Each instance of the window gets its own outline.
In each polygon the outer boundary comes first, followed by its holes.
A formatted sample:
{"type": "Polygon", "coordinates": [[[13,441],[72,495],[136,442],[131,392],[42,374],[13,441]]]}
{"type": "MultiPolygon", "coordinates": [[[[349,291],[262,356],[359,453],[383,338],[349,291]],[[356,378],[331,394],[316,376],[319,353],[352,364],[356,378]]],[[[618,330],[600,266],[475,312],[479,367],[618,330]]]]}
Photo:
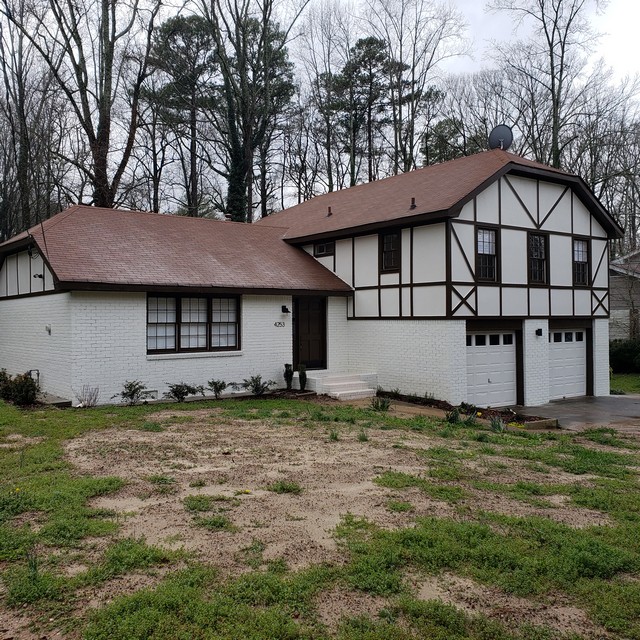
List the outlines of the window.
{"type": "Polygon", "coordinates": [[[503,344],[506,345],[512,345],[513,343],[513,334],[504,334],[503,337],[503,344]]]}
{"type": "Polygon", "coordinates": [[[489,337],[489,344],[493,346],[501,344],[500,343],[500,335],[498,334],[491,334],[489,337]]]}
{"type": "Polygon", "coordinates": [[[147,307],[147,352],[152,353],[160,353],[217,350],[239,350],[239,299],[235,297],[187,297],[149,296],[147,307]]]}
{"type": "Polygon", "coordinates": [[[589,258],[588,241],[581,239],[573,239],[573,284],[576,286],[589,286],[589,258]]]}
{"type": "Polygon", "coordinates": [[[314,257],[322,257],[333,256],[335,252],[335,242],[331,241],[332,242],[328,242],[318,243],[314,244],[314,251],[313,253],[314,257]]]}
{"type": "Polygon", "coordinates": [[[400,232],[395,232],[382,235],[380,238],[381,270],[383,272],[395,272],[400,270],[400,232]]]}
{"type": "Polygon", "coordinates": [[[476,280],[497,282],[497,255],[496,230],[492,229],[477,229],[476,234],[476,280]]]}
{"type": "Polygon", "coordinates": [[[547,284],[548,278],[547,236],[539,234],[529,234],[528,239],[529,284],[547,284]]]}
{"type": "Polygon", "coordinates": [[[147,351],[173,351],[176,347],[176,298],[169,298],[151,297],[148,300],[147,317],[147,351]]]}

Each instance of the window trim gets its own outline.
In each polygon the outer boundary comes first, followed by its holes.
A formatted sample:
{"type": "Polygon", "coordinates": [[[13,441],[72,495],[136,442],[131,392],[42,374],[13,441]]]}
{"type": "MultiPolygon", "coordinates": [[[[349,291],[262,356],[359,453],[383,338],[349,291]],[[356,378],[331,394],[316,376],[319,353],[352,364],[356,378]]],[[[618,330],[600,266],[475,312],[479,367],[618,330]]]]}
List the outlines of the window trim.
{"type": "Polygon", "coordinates": [[[500,239],[500,227],[492,225],[475,225],[474,240],[475,264],[475,281],[485,283],[501,283],[500,239]],[[494,238],[495,250],[494,254],[481,254],[478,249],[478,233],[481,231],[489,231],[494,233],[494,238]],[[481,277],[480,273],[480,255],[493,255],[494,259],[494,278],[481,277]]]}
{"type": "Polygon", "coordinates": [[[545,287],[549,285],[550,279],[550,275],[549,234],[547,233],[537,231],[533,232],[527,232],[527,273],[529,286],[536,286],[545,287]],[[532,273],[532,259],[534,259],[531,254],[531,238],[535,236],[540,237],[544,239],[544,249],[545,253],[544,262],[544,280],[533,280],[532,273]]]}
{"type": "Polygon", "coordinates": [[[324,242],[320,242],[314,243],[313,248],[313,255],[315,258],[326,257],[330,257],[335,255],[335,241],[328,241],[324,242]],[[321,250],[322,247],[325,250],[321,250]]]}
{"type": "Polygon", "coordinates": [[[399,273],[401,268],[402,258],[402,234],[400,230],[394,230],[379,234],[379,274],[399,273]],[[397,249],[390,249],[389,252],[396,251],[398,252],[397,266],[389,268],[384,268],[384,257],[386,252],[384,248],[385,238],[390,237],[391,236],[396,236],[398,244],[397,249]]]}
{"type": "Polygon", "coordinates": [[[174,295],[147,293],[146,312],[146,328],[151,324],[168,324],[166,323],[149,323],[149,299],[155,298],[175,299],[176,307],[176,319],[174,331],[175,345],[174,349],[149,349],[148,336],[145,332],[146,350],[146,355],[171,354],[179,353],[186,354],[225,352],[241,351],[241,340],[242,314],[241,296],[224,294],[218,295],[187,294],[181,295],[174,295]],[[180,346],[180,334],[182,307],[182,300],[189,298],[198,298],[207,300],[206,341],[206,347],[190,348],[184,348],[180,346]],[[212,347],[211,342],[211,334],[213,325],[212,316],[212,303],[213,299],[234,299],[236,303],[236,345],[231,347],[212,347]]]}
{"type": "Polygon", "coordinates": [[[591,243],[590,238],[583,236],[572,236],[571,248],[572,254],[572,282],[574,287],[579,288],[589,288],[591,285],[591,243]],[[575,259],[575,242],[584,242],[586,246],[586,262],[577,262],[575,259]],[[578,283],[576,279],[576,264],[586,264],[586,282],[582,282],[578,283]]]}

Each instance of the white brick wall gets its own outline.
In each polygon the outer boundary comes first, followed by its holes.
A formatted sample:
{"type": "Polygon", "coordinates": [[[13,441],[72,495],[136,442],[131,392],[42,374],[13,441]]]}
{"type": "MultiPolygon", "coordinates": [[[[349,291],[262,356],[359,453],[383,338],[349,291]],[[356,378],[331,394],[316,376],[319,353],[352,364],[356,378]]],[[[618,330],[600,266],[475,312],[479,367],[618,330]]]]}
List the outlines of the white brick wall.
{"type": "Polygon", "coordinates": [[[41,387],[47,391],[65,398],[71,398],[71,371],[70,294],[60,293],[43,296],[26,297],[0,301],[0,368],[4,368],[11,374],[23,373],[28,370],[39,369],[41,387]],[[52,330],[49,334],[47,326],[52,330]]]}
{"type": "MultiPolygon", "coordinates": [[[[373,372],[378,374],[378,384],[387,390],[397,388],[402,392],[419,395],[429,394],[456,404],[466,399],[466,324],[464,320],[352,320],[340,322],[340,331],[333,330],[333,335],[329,342],[328,360],[331,373],[362,373],[373,372]]],[[[346,315],[345,306],[347,301],[338,301],[343,307],[342,316],[346,315]]],[[[337,310],[331,307],[330,319],[333,313],[338,316],[337,310]]]]}
{"type": "Polygon", "coordinates": [[[292,332],[291,315],[282,314],[281,307],[286,304],[291,310],[291,296],[242,296],[242,350],[238,352],[156,355],[146,355],[146,293],[109,293],[73,292],[72,297],[73,374],[72,387],[79,390],[86,384],[100,389],[99,403],[108,403],[112,395],[119,393],[125,380],[140,379],[149,389],[157,390],[160,396],[167,390],[167,383],[183,382],[206,385],[207,380],[215,378],[227,381],[238,381],[260,373],[264,379],[272,379],[283,385],[284,364],[292,361],[292,332]],[[285,327],[275,327],[274,322],[285,322],[285,327]]]}
{"type": "Polygon", "coordinates": [[[523,321],[523,363],[524,385],[524,406],[533,406],[547,403],[549,399],[549,355],[548,320],[535,319],[523,321]],[[536,336],[535,334],[537,329],[542,329],[542,336],[536,336]]]}
{"type": "Polygon", "coordinates": [[[609,321],[605,318],[593,319],[593,354],[594,376],[594,387],[593,391],[595,396],[606,396],[610,394],[609,359],[609,321]]]}

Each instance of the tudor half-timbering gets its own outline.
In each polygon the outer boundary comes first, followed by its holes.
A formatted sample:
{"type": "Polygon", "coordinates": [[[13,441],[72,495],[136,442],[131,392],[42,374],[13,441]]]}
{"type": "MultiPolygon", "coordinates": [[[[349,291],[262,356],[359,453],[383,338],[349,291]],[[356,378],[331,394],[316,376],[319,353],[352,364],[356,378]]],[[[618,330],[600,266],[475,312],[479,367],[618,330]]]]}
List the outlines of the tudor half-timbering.
{"type": "Polygon", "coordinates": [[[171,381],[203,383],[210,379],[240,380],[255,374],[282,382],[283,364],[307,365],[310,389],[350,396],[375,392],[375,386],[482,406],[544,403],[553,398],[608,394],[608,238],[620,236],[620,229],[580,178],[496,149],[315,198],[252,225],[76,206],[0,245],[0,365],[13,373],[37,369],[44,389],[69,398],[84,385],[99,386],[103,403],[120,390],[125,380],[139,379],[160,395],[171,381]],[[366,389],[356,392],[346,375],[361,377],[366,389]]]}
{"type": "Polygon", "coordinates": [[[608,393],[608,237],[617,237],[621,231],[580,178],[500,151],[491,151],[314,199],[263,221],[266,225],[282,225],[288,229],[285,238],[313,255],[353,287],[354,295],[348,300],[346,342],[338,348],[350,353],[350,368],[376,371],[380,385],[418,394],[429,393],[457,402],[466,401],[479,405],[538,404],[557,398],[608,393]]]}

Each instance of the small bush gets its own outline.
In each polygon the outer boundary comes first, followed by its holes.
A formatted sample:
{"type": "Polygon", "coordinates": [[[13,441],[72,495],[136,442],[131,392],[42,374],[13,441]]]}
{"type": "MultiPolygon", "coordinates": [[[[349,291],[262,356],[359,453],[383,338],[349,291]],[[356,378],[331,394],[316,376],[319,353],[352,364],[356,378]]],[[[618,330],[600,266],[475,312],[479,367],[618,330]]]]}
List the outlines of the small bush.
{"type": "Polygon", "coordinates": [[[491,430],[497,433],[502,433],[506,431],[506,425],[502,418],[498,416],[493,416],[490,421],[491,430]]]}
{"type": "Polygon", "coordinates": [[[37,382],[27,373],[17,375],[13,377],[6,372],[3,368],[0,372],[0,399],[13,403],[18,406],[29,406],[35,404],[37,395],[39,388],[37,382]]]}
{"type": "Polygon", "coordinates": [[[207,382],[208,388],[212,391],[216,400],[219,399],[222,393],[228,386],[226,382],[222,380],[213,379],[207,382]]]}
{"type": "Polygon", "coordinates": [[[369,439],[367,432],[363,429],[361,429],[361,430],[358,434],[357,438],[359,442],[367,442],[369,439]]]}
{"type": "Polygon", "coordinates": [[[376,396],[371,398],[370,405],[371,409],[378,412],[386,412],[390,409],[391,403],[390,398],[386,397],[380,397],[376,396]]]}
{"type": "Polygon", "coordinates": [[[299,368],[299,386],[301,391],[306,391],[307,379],[306,366],[300,363],[299,368]]]}
{"type": "Polygon", "coordinates": [[[175,400],[178,402],[183,402],[188,396],[197,394],[204,395],[204,388],[201,384],[197,386],[182,382],[174,384],[166,383],[170,390],[164,393],[162,397],[175,400]]]}
{"type": "Polygon", "coordinates": [[[339,433],[337,429],[331,429],[329,433],[329,440],[332,441],[338,441],[339,439],[339,433]]]}
{"type": "Polygon", "coordinates": [[[244,379],[240,386],[246,390],[250,391],[253,395],[260,396],[264,395],[276,382],[272,380],[263,381],[261,375],[254,375],[247,379],[244,379]]]}
{"type": "Polygon", "coordinates": [[[91,408],[97,405],[99,394],[99,387],[92,387],[88,385],[83,385],[82,389],[78,392],[74,390],[74,394],[79,403],[78,408],[91,408]]]}
{"type": "Polygon", "coordinates": [[[141,402],[152,394],[147,388],[140,380],[128,380],[124,382],[122,391],[118,394],[113,395],[111,399],[120,398],[126,404],[129,406],[133,406],[141,402]]]}
{"type": "Polygon", "coordinates": [[[454,407],[451,411],[447,412],[445,416],[446,422],[450,424],[458,424],[461,420],[460,411],[454,407]]]}

